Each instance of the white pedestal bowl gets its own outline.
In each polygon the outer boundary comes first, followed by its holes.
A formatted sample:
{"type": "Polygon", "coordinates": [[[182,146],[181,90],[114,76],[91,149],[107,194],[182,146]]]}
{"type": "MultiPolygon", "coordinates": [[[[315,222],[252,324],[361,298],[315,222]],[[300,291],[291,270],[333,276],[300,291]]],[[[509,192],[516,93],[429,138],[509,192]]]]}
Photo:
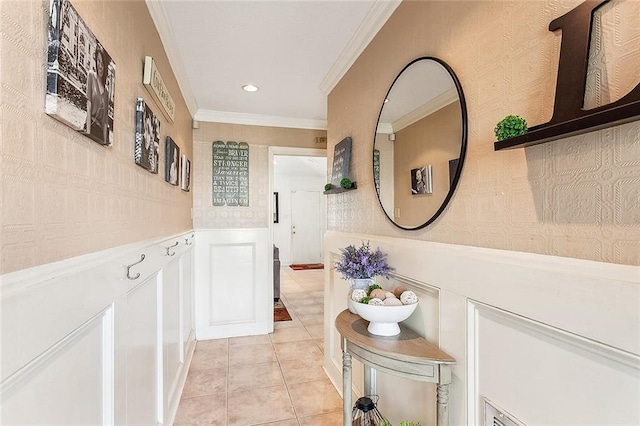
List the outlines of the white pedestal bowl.
{"type": "Polygon", "coordinates": [[[408,318],[414,311],[419,303],[407,305],[395,306],[377,306],[354,302],[353,305],[359,315],[370,323],[367,329],[371,334],[382,336],[394,336],[400,333],[400,329],[398,323],[408,318]]]}

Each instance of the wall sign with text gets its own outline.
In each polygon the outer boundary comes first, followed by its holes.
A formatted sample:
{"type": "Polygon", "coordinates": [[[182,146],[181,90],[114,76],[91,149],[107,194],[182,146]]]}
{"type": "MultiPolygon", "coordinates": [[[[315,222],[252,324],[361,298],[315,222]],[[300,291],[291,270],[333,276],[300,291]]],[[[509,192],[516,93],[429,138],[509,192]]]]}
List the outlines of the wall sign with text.
{"type": "Polygon", "coordinates": [[[153,60],[151,56],[146,56],[144,66],[143,83],[145,87],[155,100],[158,105],[162,107],[162,111],[166,118],[173,122],[175,118],[175,104],[153,60]]]}
{"type": "Polygon", "coordinates": [[[212,202],[213,206],[249,206],[249,145],[243,141],[239,143],[231,141],[227,142],[219,141],[215,141],[212,145],[212,202]]]}
{"type": "Polygon", "coordinates": [[[351,148],[352,141],[351,137],[346,137],[334,147],[334,153],[331,179],[331,183],[336,186],[340,186],[340,180],[349,176],[349,172],[351,148]]]}

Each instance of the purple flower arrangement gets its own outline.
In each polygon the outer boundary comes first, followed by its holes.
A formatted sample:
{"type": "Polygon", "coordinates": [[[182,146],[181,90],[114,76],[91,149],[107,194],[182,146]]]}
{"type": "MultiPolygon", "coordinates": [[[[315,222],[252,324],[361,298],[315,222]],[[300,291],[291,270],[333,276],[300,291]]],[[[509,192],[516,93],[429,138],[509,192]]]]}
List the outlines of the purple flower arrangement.
{"type": "Polygon", "coordinates": [[[379,247],[374,251],[371,250],[369,243],[364,243],[357,249],[353,244],[341,249],[342,256],[340,261],[335,264],[335,270],[341,273],[344,279],[356,279],[371,278],[378,275],[388,278],[389,273],[395,269],[387,264],[387,254],[382,252],[379,247]]]}

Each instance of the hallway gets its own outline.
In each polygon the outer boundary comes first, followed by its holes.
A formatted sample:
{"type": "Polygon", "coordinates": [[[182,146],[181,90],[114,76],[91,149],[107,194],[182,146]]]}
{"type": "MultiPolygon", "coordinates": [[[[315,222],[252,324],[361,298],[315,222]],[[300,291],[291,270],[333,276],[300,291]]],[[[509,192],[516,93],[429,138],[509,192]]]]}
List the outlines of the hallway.
{"type": "Polygon", "coordinates": [[[292,317],[292,321],[276,322],[274,333],[269,335],[241,337],[198,342],[175,421],[176,425],[210,424],[224,426],[273,425],[292,426],[315,425],[336,425],[342,422],[342,400],[326,376],[322,367],[323,348],[324,270],[309,270],[295,271],[288,267],[281,268],[281,298],[292,317]]]}

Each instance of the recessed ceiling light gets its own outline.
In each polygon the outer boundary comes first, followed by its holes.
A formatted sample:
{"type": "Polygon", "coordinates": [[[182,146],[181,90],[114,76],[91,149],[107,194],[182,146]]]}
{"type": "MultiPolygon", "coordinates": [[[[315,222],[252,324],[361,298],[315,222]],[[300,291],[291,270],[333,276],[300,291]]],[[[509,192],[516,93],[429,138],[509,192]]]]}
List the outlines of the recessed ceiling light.
{"type": "Polygon", "coordinates": [[[255,85],[251,84],[246,84],[242,86],[242,89],[247,92],[255,92],[259,90],[259,87],[255,85]]]}

